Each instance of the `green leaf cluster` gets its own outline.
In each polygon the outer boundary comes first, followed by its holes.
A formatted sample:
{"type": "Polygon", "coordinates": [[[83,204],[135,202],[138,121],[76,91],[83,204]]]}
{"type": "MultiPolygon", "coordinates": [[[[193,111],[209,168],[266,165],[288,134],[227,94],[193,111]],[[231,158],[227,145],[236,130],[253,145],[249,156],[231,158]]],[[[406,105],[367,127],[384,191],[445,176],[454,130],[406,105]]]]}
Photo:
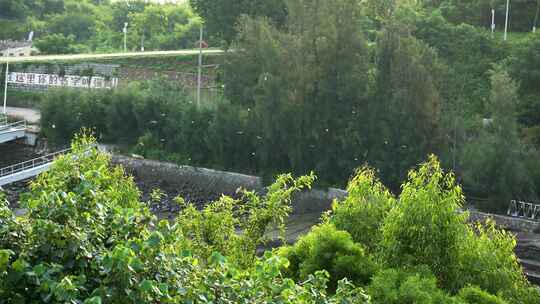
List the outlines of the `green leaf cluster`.
{"type": "Polygon", "coordinates": [[[323,224],[312,229],[309,234],[300,238],[294,246],[280,248],[278,254],[289,260],[290,264],[286,271],[287,274],[299,281],[306,280],[309,276],[317,271],[325,270],[329,272],[330,276],[330,281],[328,286],[330,290],[336,290],[340,280],[346,278],[357,284],[364,285],[368,283],[373,275],[378,270],[378,266],[371,256],[366,253],[362,245],[354,242],[352,238],[346,231],[338,230],[331,224],[323,224]]]}

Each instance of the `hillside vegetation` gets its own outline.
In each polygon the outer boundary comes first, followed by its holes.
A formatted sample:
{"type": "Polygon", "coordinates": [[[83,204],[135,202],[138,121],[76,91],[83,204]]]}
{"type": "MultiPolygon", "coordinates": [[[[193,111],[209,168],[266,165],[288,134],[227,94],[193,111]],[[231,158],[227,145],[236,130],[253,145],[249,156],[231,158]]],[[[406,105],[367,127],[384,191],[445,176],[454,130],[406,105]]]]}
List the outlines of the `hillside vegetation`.
{"type": "Polygon", "coordinates": [[[35,45],[43,54],[48,54],[92,52],[111,52],[123,50],[124,46],[123,24],[128,22],[127,41],[127,50],[140,50],[142,46],[146,50],[172,50],[188,48],[193,48],[198,40],[200,20],[192,11],[187,3],[158,4],[154,2],[140,1],[78,0],[2,0],[0,6],[0,39],[26,39],[32,30],[35,34],[35,45]]]}

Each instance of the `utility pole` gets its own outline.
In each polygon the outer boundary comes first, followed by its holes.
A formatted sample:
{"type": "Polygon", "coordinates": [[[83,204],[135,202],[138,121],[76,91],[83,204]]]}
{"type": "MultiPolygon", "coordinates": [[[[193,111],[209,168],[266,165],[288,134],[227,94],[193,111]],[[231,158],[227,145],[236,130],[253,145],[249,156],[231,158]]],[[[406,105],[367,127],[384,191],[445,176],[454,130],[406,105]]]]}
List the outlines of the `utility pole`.
{"type": "Polygon", "coordinates": [[[536,33],[538,19],[540,11],[540,1],[537,1],[537,7],[535,16],[533,24],[533,30],[532,28],[533,33],[536,33]]]}
{"type": "Polygon", "coordinates": [[[128,23],[126,22],[125,21],[123,30],[124,36],[124,52],[127,52],[127,31],[128,23]]]}
{"type": "Polygon", "coordinates": [[[505,29],[504,34],[504,41],[507,41],[508,23],[509,23],[509,12],[510,0],[507,0],[506,11],[505,29]]]}
{"type": "Polygon", "coordinates": [[[6,114],[7,114],[7,110],[6,106],[7,102],[7,93],[8,79],[9,67],[9,63],[10,62],[6,61],[6,65],[5,80],[4,92],[3,109],[3,113],[6,114]]]}
{"type": "Polygon", "coordinates": [[[495,27],[496,29],[495,20],[495,9],[492,9],[492,22],[491,26],[492,38],[494,37],[495,27]]]}
{"type": "Polygon", "coordinates": [[[198,71],[197,92],[197,107],[200,108],[201,96],[201,88],[202,68],[202,57],[203,37],[203,26],[201,23],[200,29],[199,50],[198,67],[198,71]]]}

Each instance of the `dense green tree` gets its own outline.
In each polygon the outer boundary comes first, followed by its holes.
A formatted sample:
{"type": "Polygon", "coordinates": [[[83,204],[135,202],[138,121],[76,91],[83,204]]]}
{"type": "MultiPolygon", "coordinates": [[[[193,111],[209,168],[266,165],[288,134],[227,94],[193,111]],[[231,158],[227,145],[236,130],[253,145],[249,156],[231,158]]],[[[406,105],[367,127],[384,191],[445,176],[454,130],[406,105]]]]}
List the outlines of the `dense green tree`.
{"type": "MultiPolygon", "coordinates": [[[[465,238],[462,244],[461,255],[460,274],[458,279],[455,283],[457,288],[464,288],[467,290],[469,286],[477,286],[486,292],[496,295],[510,303],[534,303],[540,300],[539,294],[537,290],[535,291],[533,286],[530,286],[523,274],[523,270],[517,259],[515,254],[516,244],[515,237],[509,232],[496,228],[493,222],[486,223],[477,225],[467,231],[465,238]]],[[[469,298],[471,293],[479,296],[483,294],[473,290],[466,291],[461,290],[460,295],[469,294],[469,298]]]]}
{"type": "Polygon", "coordinates": [[[65,0],[25,0],[29,9],[31,9],[36,16],[43,19],[46,15],[55,14],[60,14],[64,12],[65,8],[65,0]]]}
{"type": "Polygon", "coordinates": [[[36,39],[41,39],[52,34],[62,34],[67,37],[72,35],[77,43],[85,45],[87,50],[96,50],[102,52],[109,52],[123,48],[123,35],[122,31],[125,22],[129,23],[128,30],[128,48],[137,49],[143,44],[148,49],[168,49],[193,48],[198,38],[199,17],[195,15],[187,3],[175,3],[161,4],[145,1],[121,1],[79,0],[27,0],[15,1],[8,0],[0,2],[0,39],[25,39],[30,31],[34,31],[36,39]]]}
{"type": "Polygon", "coordinates": [[[460,290],[458,296],[465,301],[470,304],[506,304],[506,302],[498,297],[490,294],[476,287],[467,287],[460,290]]]}
{"type": "Polygon", "coordinates": [[[0,3],[0,16],[6,18],[20,18],[26,16],[24,15],[28,13],[28,8],[25,4],[24,1],[16,0],[6,0],[1,2],[0,3]]]}
{"type": "Polygon", "coordinates": [[[34,45],[41,53],[46,54],[68,54],[77,53],[84,49],[84,46],[77,44],[73,35],[64,36],[63,34],[51,34],[37,40],[34,45]]]}
{"type": "Polygon", "coordinates": [[[241,15],[246,15],[254,17],[260,16],[265,16],[279,24],[284,22],[286,15],[286,7],[283,0],[272,0],[274,1],[261,0],[190,0],[190,3],[197,13],[205,19],[205,24],[210,34],[229,43],[233,41],[236,35],[236,31],[235,27],[241,15]]]}
{"type": "Polygon", "coordinates": [[[509,71],[511,75],[519,84],[520,105],[517,109],[519,116],[519,121],[524,128],[524,133],[525,137],[530,144],[540,147],[540,88],[538,84],[540,80],[540,33],[532,36],[528,40],[517,48],[510,60],[509,71]]]}
{"type": "MultiPolygon", "coordinates": [[[[358,151],[357,141],[348,142],[339,136],[343,130],[357,129],[365,122],[362,118],[367,90],[369,56],[361,25],[362,15],[360,2],[353,0],[342,0],[330,3],[313,1],[287,0],[289,18],[283,30],[276,29],[265,19],[256,20],[245,18],[241,23],[238,42],[232,47],[236,50],[228,55],[226,70],[226,94],[232,102],[253,109],[252,114],[262,139],[256,153],[262,167],[274,166],[278,171],[291,167],[297,172],[306,172],[315,168],[326,179],[342,179],[348,175],[351,169],[362,161],[362,155],[358,151]]],[[[355,140],[361,141],[361,134],[354,134],[355,140]]]]}
{"type": "Polygon", "coordinates": [[[488,198],[483,207],[488,209],[501,211],[506,209],[511,199],[533,199],[535,195],[535,187],[531,178],[531,170],[525,166],[525,160],[528,156],[528,152],[519,137],[518,131],[517,114],[516,110],[518,105],[517,85],[503,69],[497,68],[492,72],[491,81],[491,96],[488,108],[490,114],[489,119],[485,119],[482,126],[478,117],[478,127],[475,137],[467,142],[464,150],[463,183],[470,191],[478,196],[488,198]]]}
{"type": "Polygon", "coordinates": [[[415,26],[414,36],[436,49],[440,59],[448,66],[449,71],[445,79],[447,83],[441,93],[449,100],[465,99],[462,115],[470,116],[475,113],[482,113],[489,98],[489,73],[494,62],[498,62],[507,57],[509,53],[500,41],[492,39],[490,35],[486,30],[477,28],[468,24],[454,25],[450,23],[437,11],[423,18],[419,19],[415,26]]]}
{"type": "Polygon", "coordinates": [[[441,106],[441,123],[443,134],[448,139],[441,149],[441,159],[446,166],[450,167],[459,174],[463,165],[461,157],[463,146],[467,139],[467,135],[478,119],[476,115],[486,115],[486,106],[489,101],[490,84],[489,80],[491,67],[495,62],[500,62],[509,55],[508,47],[503,47],[503,42],[498,39],[493,39],[487,30],[467,24],[455,25],[445,20],[439,11],[435,11],[422,18],[418,19],[415,26],[414,36],[431,46],[436,50],[441,61],[448,67],[448,71],[443,76],[444,82],[440,90],[441,95],[445,101],[441,106]]]}
{"type": "Polygon", "coordinates": [[[50,33],[62,34],[66,36],[72,35],[77,42],[85,41],[91,38],[95,33],[96,22],[96,18],[90,14],[86,11],[82,12],[71,12],[64,14],[56,15],[49,20],[49,24],[47,30],[50,33]]]}
{"type": "Polygon", "coordinates": [[[415,164],[420,162],[429,153],[436,152],[441,143],[441,111],[443,100],[438,88],[441,74],[445,72],[444,66],[439,62],[436,52],[431,48],[407,33],[403,33],[398,24],[387,26],[380,36],[377,47],[377,65],[376,86],[374,94],[369,106],[370,122],[368,132],[370,138],[368,158],[371,164],[381,170],[383,179],[395,189],[400,181],[405,177],[407,171],[415,164]]]}
{"type": "Polygon", "coordinates": [[[363,290],[353,285],[346,279],[339,282],[335,293],[327,294],[328,272],[320,271],[310,275],[301,285],[282,275],[289,261],[269,252],[259,259],[253,253],[241,252],[243,242],[226,242],[235,232],[237,220],[249,223],[243,233],[236,234],[237,239],[257,238],[272,220],[285,216],[290,210],[290,195],[301,187],[310,184],[312,177],[293,179],[290,175],[281,177],[279,182],[268,188],[268,199],[260,200],[256,193],[245,193],[253,202],[241,209],[251,215],[247,219],[233,209],[218,209],[221,202],[236,202],[231,198],[224,197],[206,210],[202,212],[189,207],[174,225],[165,220],[160,222],[150,212],[147,205],[139,200],[139,193],[132,178],[126,177],[122,168],[111,166],[109,155],[100,152],[94,147],[95,141],[85,136],[73,144],[71,153],[57,159],[50,170],[32,183],[31,189],[22,202],[27,209],[27,214],[16,217],[8,207],[4,195],[0,194],[0,302],[107,303],[252,303],[278,302],[287,304],[306,303],[336,304],[341,303],[369,303],[369,299],[363,290]],[[242,267],[214,251],[210,256],[198,255],[197,245],[203,245],[204,237],[209,235],[221,239],[224,251],[234,248],[247,260],[253,261],[252,267],[242,267]],[[196,238],[198,232],[204,233],[200,239],[196,238]]]}
{"type": "Polygon", "coordinates": [[[143,11],[139,12],[130,13],[128,18],[132,31],[131,38],[135,40],[133,45],[144,45],[146,50],[151,50],[157,47],[169,49],[192,48],[197,46],[188,44],[198,40],[200,23],[199,21],[188,6],[168,5],[151,5],[145,7],[143,11]]]}
{"type": "Polygon", "coordinates": [[[527,282],[515,254],[516,239],[511,233],[495,228],[491,221],[474,226],[467,223],[468,214],[459,211],[464,202],[461,187],[456,184],[453,174],[444,172],[435,158],[431,157],[427,162],[409,173],[409,179],[402,187],[402,192],[399,197],[399,201],[384,220],[380,253],[385,263],[392,267],[414,268],[427,266],[437,279],[437,284],[452,293],[456,293],[461,289],[471,285],[477,286],[491,294],[497,295],[509,303],[537,303],[540,299],[540,293],[527,282]]]}

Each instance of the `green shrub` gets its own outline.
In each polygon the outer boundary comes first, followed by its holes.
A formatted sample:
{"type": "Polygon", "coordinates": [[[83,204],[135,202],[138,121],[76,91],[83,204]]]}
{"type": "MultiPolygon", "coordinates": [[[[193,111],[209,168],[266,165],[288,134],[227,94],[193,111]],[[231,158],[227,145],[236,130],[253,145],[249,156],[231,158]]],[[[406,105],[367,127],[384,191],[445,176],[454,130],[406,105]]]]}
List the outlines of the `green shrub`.
{"type": "Polygon", "coordinates": [[[465,301],[466,303],[471,304],[506,304],[507,302],[494,295],[488,293],[484,291],[477,287],[473,287],[469,286],[471,287],[466,287],[460,290],[458,297],[465,301]]]}
{"type": "MultiPolygon", "coordinates": [[[[265,196],[259,196],[252,192],[244,190],[238,191],[242,198],[238,200],[223,196],[218,201],[209,203],[200,212],[193,204],[188,204],[180,213],[177,220],[181,225],[179,229],[183,235],[189,236],[191,248],[197,256],[207,258],[216,251],[228,256],[230,260],[242,266],[251,266],[255,257],[257,247],[263,244],[266,239],[265,234],[269,225],[277,226],[280,230],[283,242],[285,237],[285,221],[291,211],[291,197],[294,193],[303,189],[309,189],[315,178],[314,174],[294,179],[291,174],[278,176],[275,183],[268,187],[265,196]]],[[[177,198],[178,202],[183,203],[182,198],[177,198]]]]}
{"type": "Polygon", "coordinates": [[[473,227],[466,223],[467,214],[458,210],[464,200],[460,187],[456,185],[453,175],[444,173],[435,157],[430,157],[429,161],[416,170],[409,172],[409,180],[403,186],[399,201],[384,220],[382,240],[378,255],[382,257],[385,264],[395,267],[427,266],[437,279],[438,285],[450,292],[456,292],[462,288],[471,285],[478,286],[489,293],[498,295],[509,303],[523,303],[534,304],[540,302],[540,293],[527,282],[515,254],[516,241],[514,235],[496,228],[491,222],[484,226],[473,227]]]}
{"type": "Polygon", "coordinates": [[[456,281],[457,287],[463,287],[469,285],[477,286],[483,290],[492,294],[498,294],[510,303],[540,303],[540,294],[527,281],[515,254],[516,240],[512,233],[502,230],[496,228],[494,222],[489,222],[482,225],[478,225],[467,232],[466,237],[462,244],[460,263],[461,267],[459,276],[456,281]]]}
{"type": "Polygon", "coordinates": [[[363,285],[368,283],[371,277],[377,269],[377,265],[373,259],[365,253],[365,251],[361,245],[354,243],[351,237],[347,232],[337,230],[332,224],[323,224],[312,229],[308,235],[301,237],[294,246],[279,249],[279,254],[291,262],[286,273],[297,280],[305,280],[312,274],[320,270],[325,270],[329,272],[330,276],[329,286],[333,291],[337,286],[338,281],[344,278],[351,280],[355,283],[363,285]]]}
{"type": "Polygon", "coordinates": [[[346,231],[350,233],[354,241],[360,243],[366,247],[369,251],[373,251],[380,241],[382,237],[380,229],[389,211],[396,203],[395,199],[380,181],[376,178],[374,170],[367,168],[361,168],[356,174],[349,183],[347,188],[348,196],[341,202],[337,201],[333,203],[330,221],[337,229],[346,231]]]}
{"type": "Polygon", "coordinates": [[[489,222],[487,226],[477,225],[475,231],[469,230],[463,243],[463,250],[461,256],[461,260],[462,270],[458,282],[465,285],[465,283],[475,285],[491,293],[495,293],[502,289],[510,287],[513,283],[522,279],[521,268],[514,253],[516,243],[512,234],[505,231],[496,229],[493,222],[489,222]]]}
{"type": "Polygon", "coordinates": [[[459,213],[459,209],[462,205],[464,199],[460,188],[455,183],[454,176],[443,172],[436,158],[432,155],[426,164],[421,165],[419,169],[410,171],[408,180],[402,187],[402,192],[399,198],[399,202],[386,218],[383,225],[383,236],[381,253],[390,266],[406,266],[427,265],[445,287],[451,287],[457,277],[461,242],[466,231],[465,216],[459,213]]]}
{"type": "Polygon", "coordinates": [[[367,289],[373,304],[439,304],[460,303],[456,300],[437,287],[437,280],[428,270],[422,269],[419,273],[412,271],[408,271],[400,269],[386,269],[376,274],[367,289]]]}

